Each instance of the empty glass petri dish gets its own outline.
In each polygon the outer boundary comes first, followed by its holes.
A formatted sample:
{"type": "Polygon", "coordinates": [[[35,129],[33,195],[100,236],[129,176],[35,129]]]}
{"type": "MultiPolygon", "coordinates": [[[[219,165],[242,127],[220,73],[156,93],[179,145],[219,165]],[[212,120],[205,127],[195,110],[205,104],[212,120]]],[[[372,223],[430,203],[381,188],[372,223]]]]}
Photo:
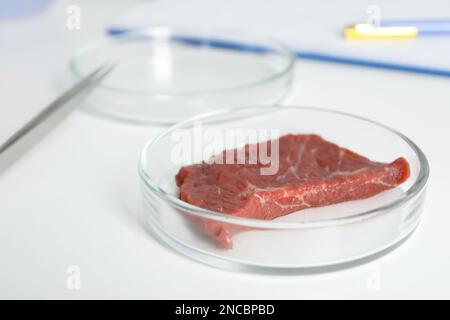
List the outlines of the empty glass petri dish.
{"type": "MultiPolygon", "coordinates": [[[[280,107],[248,107],[217,111],[182,122],[170,128],[148,143],[143,150],[139,166],[139,174],[143,190],[144,212],[149,225],[156,235],[174,249],[192,258],[217,267],[260,272],[319,272],[352,266],[382,255],[396,247],[412,233],[418,225],[422,212],[429,169],[426,157],[414,143],[402,134],[381,124],[350,114],[317,108],[284,106],[280,107]],[[250,129],[266,131],[274,130],[281,136],[289,133],[298,134],[319,134],[326,139],[357,152],[375,161],[390,162],[402,155],[410,165],[410,177],[399,186],[366,199],[346,202],[322,207],[305,209],[273,220],[259,220],[232,216],[196,207],[179,199],[179,192],[174,178],[182,166],[198,162],[217,153],[209,144],[199,143],[205,136],[201,132],[214,137],[228,137],[230,130],[250,129]],[[224,224],[243,231],[233,235],[233,249],[226,249],[200,231],[199,223],[224,224]],[[189,157],[179,157],[180,150],[187,147],[189,157]],[[180,145],[180,137],[185,138],[180,145]]],[[[225,150],[237,147],[225,138],[221,142],[225,150]]],[[[267,141],[256,136],[256,142],[267,141]]]]}
{"type": "Polygon", "coordinates": [[[201,113],[226,107],[236,107],[246,105],[273,105],[285,96],[290,86],[295,58],[293,53],[284,44],[272,39],[241,30],[223,29],[154,27],[112,35],[102,41],[90,45],[76,52],[70,62],[70,69],[75,80],[85,76],[94,69],[106,61],[113,61],[118,63],[116,68],[84,102],[85,109],[97,114],[128,121],[148,123],[173,123],[201,113]]]}

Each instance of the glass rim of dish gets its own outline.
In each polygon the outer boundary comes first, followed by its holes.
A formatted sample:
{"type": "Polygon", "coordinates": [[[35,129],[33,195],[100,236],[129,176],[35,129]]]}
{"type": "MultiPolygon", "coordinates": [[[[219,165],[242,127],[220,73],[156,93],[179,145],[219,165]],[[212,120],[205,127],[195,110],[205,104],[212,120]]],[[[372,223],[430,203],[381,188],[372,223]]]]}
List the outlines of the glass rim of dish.
{"type": "MultiPolygon", "coordinates": [[[[119,86],[113,86],[102,83],[100,83],[98,87],[103,89],[131,94],[155,96],[185,96],[210,93],[218,93],[230,91],[237,91],[265,84],[275,80],[284,76],[292,71],[295,64],[296,55],[285,43],[274,38],[249,31],[236,28],[208,27],[185,27],[173,25],[160,25],[151,27],[139,28],[125,31],[122,33],[111,35],[80,48],[72,55],[69,61],[69,68],[73,76],[80,79],[87,75],[81,72],[77,63],[83,55],[96,49],[107,46],[112,45],[116,42],[129,40],[141,36],[152,36],[156,38],[165,39],[169,41],[171,37],[177,33],[188,32],[204,32],[208,31],[212,33],[222,32],[247,35],[252,38],[270,43],[270,47],[276,47],[282,54],[285,58],[285,65],[281,71],[275,72],[271,75],[252,82],[226,87],[201,90],[181,91],[157,91],[123,88],[119,86]]],[[[202,39],[208,40],[204,38],[198,38],[202,39]]]]}
{"type": "Polygon", "coordinates": [[[194,215],[199,217],[232,224],[257,228],[280,229],[287,229],[310,228],[330,226],[349,223],[368,218],[395,207],[404,203],[418,194],[424,189],[427,183],[429,175],[429,164],[425,155],[422,151],[415,143],[402,133],[385,125],[367,118],[349,113],[325,108],[305,106],[274,105],[276,106],[263,106],[259,107],[255,106],[228,108],[202,114],[182,121],[168,128],[149,141],[144,147],[139,161],[138,172],[141,179],[147,187],[163,200],[167,201],[179,209],[185,210],[194,215]],[[375,208],[343,217],[319,219],[312,221],[299,221],[281,222],[276,219],[270,220],[262,220],[242,217],[238,217],[202,208],[188,203],[171,194],[166,192],[158,186],[157,182],[152,179],[144,167],[147,162],[147,151],[162,138],[179,128],[199,120],[245,110],[256,108],[275,111],[283,109],[292,109],[307,110],[334,114],[349,117],[375,125],[387,130],[401,138],[414,152],[419,160],[420,166],[417,179],[399,198],[375,208]]]}

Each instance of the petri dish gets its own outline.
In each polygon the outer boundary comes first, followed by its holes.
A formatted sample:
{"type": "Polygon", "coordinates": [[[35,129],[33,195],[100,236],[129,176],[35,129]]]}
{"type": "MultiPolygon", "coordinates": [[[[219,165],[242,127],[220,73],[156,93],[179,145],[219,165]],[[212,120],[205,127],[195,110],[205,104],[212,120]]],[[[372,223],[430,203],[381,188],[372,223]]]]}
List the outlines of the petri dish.
{"type": "MultiPolygon", "coordinates": [[[[416,144],[402,134],[379,123],[350,114],[317,108],[289,106],[275,107],[262,107],[258,106],[220,110],[184,121],[168,129],[147,144],[143,150],[139,166],[139,174],[143,192],[144,214],[153,233],[172,248],[191,258],[217,267],[254,272],[269,273],[297,272],[301,273],[320,272],[349,267],[378,257],[398,246],[413,232],[419,223],[422,214],[429,169],[426,157],[416,144]],[[198,162],[204,158],[215,154],[207,144],[202,147],[194,147],[195,139],[204,139],[198,133],[199,124],[204,132],[215,132],[217,137],[225,137],[230,130],[252,129],[259,130],[276,130],[279,135],[291,133],[316,133],[328,140],[355,151],[375,161],[390,162],[401,156],[409,162],[411,172],[409,178],[399,186],[367,199],[352,201],[316,208],[309,208],[271,220],[260,220],[230,216],[191,205],[178,198],[179,192],[175,182],[175,175],[182,166],[198,162]],[[216,223],[222,223],[245,230],[233,235],[233,249],[225,249],[199,231],[194,219],[216,223]],[[192,156],[181,161],[177,156],[180,145],[179,135],[192,138],[192,156]]],[[[224,139],[224,149],[236,148],[224,139]]]]}
{"type": "Polygon", "coordinates": [[[145,123],[172,124],[186,118],[217,109],[247,105],[273,105],[280,101],[287,93],[292,81],[292,74],[295,58],[290,49],[276,40],[241,30],[210,28],[166,27],[162,26],[131,31],[113,35],[79,50],[70,60],[70,69],[74,80],[78,80],[106,61],[118,62],[116,68],[83,103],[84,109],[96,114],[127,121],[145,123]]]}

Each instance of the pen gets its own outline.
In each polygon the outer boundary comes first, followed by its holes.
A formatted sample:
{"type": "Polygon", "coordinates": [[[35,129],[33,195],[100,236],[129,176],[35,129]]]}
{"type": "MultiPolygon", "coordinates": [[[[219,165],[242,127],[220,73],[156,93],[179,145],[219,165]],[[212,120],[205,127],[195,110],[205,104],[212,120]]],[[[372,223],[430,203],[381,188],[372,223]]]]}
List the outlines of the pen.
{"type": "Polygon", "coordinates": [[[382,21],[377,25],[363,23],[347,26],[344,30],[344,36],[348,39],[404,39],[415,38],[419,36],[435,36],[450,35],[450,19],[437,19],[435,20],[388,20],[382,21]]]}

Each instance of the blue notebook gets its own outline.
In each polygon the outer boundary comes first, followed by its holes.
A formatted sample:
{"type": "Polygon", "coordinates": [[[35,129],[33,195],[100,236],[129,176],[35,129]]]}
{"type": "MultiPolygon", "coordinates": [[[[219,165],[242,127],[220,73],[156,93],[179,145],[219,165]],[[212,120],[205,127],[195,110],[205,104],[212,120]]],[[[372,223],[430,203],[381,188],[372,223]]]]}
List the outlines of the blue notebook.
{"type": "Polygon", "coordinates": [[[372,1],[359,0],[333,1],[276,0],[157,0],[143,4],[122,16],[109,27],[108,32],[112,34],[147,26],[160,25],[211,27],[229,27],[243,29],[276,38],[284,42],[294,50],[299,58],[325,61],[450,77],[450,36],[420,37],[415,39],[399,40],[345,40],[342,35],[343,27],[348,24],[369,21],[374,18],[387,20],[420,18],[425,19],[442,18],[443,13],[450,15],[450,0],[431,0],[421,2],[379,0],[374,8],[372,1]]]}

